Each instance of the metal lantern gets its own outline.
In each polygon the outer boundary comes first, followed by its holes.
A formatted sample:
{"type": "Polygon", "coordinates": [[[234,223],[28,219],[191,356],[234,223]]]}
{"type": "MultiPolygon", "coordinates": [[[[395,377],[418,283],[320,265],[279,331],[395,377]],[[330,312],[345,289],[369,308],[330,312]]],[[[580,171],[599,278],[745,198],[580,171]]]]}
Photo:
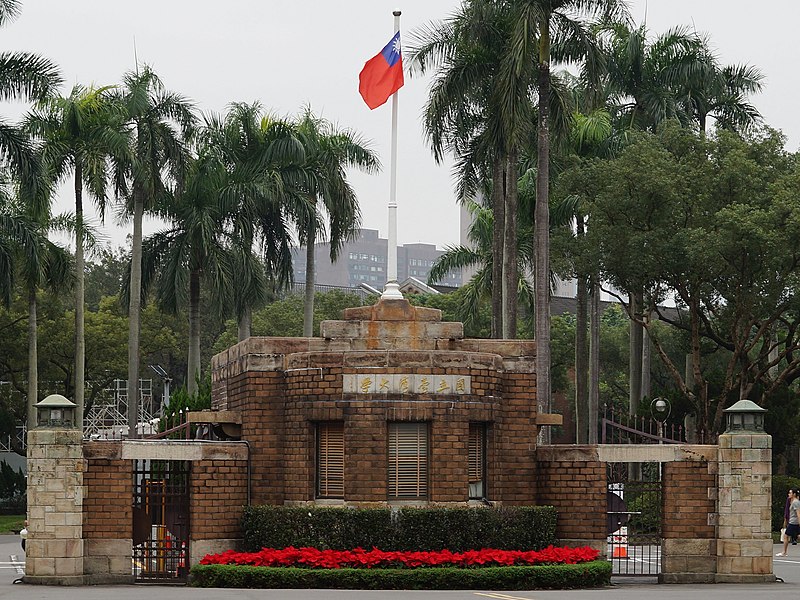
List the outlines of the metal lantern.
{"type": "Polygon", "coordinates": [[[52,427],[73,428],[75,425],[75,416],[76,404],[60,394],[53,394],[48,396],[43,400],[35,404],[37,412],[37,427],[52,427]]]}
{"type": "Polygon", "coordinates": [[[723,411],[726,415],[726,433],[743,432],[764,432],[764,414],[768,411],[749,400],[741,400],[723,411]]]}

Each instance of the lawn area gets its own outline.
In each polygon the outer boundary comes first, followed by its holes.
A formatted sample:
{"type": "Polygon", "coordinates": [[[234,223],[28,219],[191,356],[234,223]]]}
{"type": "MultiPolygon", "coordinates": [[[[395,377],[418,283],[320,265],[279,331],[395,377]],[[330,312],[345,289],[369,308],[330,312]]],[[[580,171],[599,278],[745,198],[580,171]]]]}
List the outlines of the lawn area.
{"type": "Polygon", "coordinates": [[[25,515],[0,515],[0,535],[12,534],[13,533],[18,533],[24,526],[25,515]]]}

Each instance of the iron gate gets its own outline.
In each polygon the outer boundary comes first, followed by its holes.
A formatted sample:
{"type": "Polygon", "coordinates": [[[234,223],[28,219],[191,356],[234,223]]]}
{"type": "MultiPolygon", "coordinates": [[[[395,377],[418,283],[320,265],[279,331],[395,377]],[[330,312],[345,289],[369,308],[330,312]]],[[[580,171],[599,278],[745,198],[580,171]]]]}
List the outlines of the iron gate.
{"type": "Polygon", "coordinates": [[[133,533],[133,574],[137,582],[185,582],[188,574],[189,556],[189,485],[190,465],[189,461],[146,460],[134,460],[133,533]]]}
{"type": "Polygon", "coordinates": [[[660,463],[610,463],[608,467],[608,479],[607,508],[608,559],[612,562],[612,576],[658,576],[661,571],[661,555],[662,491],[660,463]]]}

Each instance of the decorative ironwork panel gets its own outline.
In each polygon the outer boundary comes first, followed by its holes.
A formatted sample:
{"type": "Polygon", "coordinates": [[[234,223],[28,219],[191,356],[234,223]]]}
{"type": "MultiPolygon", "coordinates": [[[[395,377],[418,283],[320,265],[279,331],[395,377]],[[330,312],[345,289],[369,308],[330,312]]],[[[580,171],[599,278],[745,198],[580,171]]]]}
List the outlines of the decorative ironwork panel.
{"type": "Polygon", "coordinates": [[[189,495],[190,463],[186,461],[136,460],[134,464],[133,533],[133,573],[137,582],[185,582],[188,574],[189,558],[189,495]]]}

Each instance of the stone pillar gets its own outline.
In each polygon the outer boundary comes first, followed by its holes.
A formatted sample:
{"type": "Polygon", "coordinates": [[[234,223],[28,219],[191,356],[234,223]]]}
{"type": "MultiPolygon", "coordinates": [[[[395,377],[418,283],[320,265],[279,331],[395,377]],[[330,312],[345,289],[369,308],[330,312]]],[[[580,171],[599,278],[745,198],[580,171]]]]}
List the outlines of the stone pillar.
{"type": "Polygon", "coordinates": [[[733,430],[719,436],[717,563],[716,583],[757,583],[775,580],[773,569],[771,529],[771,436],[761,431],[733,430]]]}
{"type": "Polygon", "coordinates": [[[27,583],[55,585],[81,585],[83,581],[83,557],[84,553],[82,533],[83,483],[83,462],[81,433],[79,429],[37,428],[28,431],[27,438],[28,449],[27,468],[28,537],[26,544],[26,573],[23,579],[27,583]]]}

